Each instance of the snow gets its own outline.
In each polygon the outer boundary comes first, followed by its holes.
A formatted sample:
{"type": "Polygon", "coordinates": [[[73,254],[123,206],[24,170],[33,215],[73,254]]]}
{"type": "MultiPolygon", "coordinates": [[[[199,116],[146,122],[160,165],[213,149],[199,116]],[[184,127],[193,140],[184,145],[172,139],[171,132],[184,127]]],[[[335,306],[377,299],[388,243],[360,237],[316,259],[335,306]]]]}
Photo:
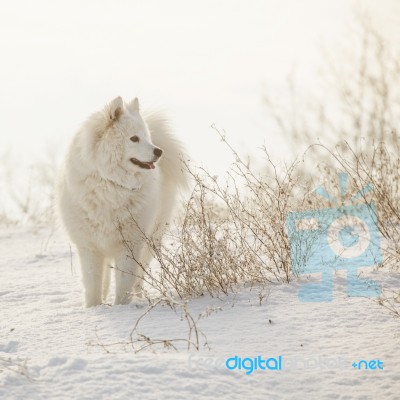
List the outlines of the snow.
{"type": "MultiPolygon", "coordinates": [[[[297,292],[304,279],[290,284],[271,285],[266,287],[242,287],[228,296],[212,297],[206,296],[188,301],[188,309],[195,319],[203,312],[203,317],[197,321],[198,328],[206,337],[209,348],[205,345],[205,338],[200,334],[200,350],[188,349],[186,342],[172,342],[177,349],[152,346],[135,353],[130,343],[130,334],[138,318],[146,312],[147,306],[142,303],[111,307],[106,305],[83,310],[78,261],[64,234],[46,229],[18,228],[1,228],[0,233],[1,252],[0,261],[0,398],[6,399],[229,399],[400,399],[400,322],[370,298],[350,298],[346,296],[346,276],[337,272],[334,277],[334,300],[329,303],[303,303],[298,300],[297,292]],[[236,355],[242,357],[283,357],[282,371],[257,370],[247,375],[244,370],[227,370],[225,360],[236,355]],[[351,364],[361,360],[380,359],[384,364],[384,370],[354,369],[351,364]]],[[[188,339],[188,325],[179,307],[175,311],[164,304],[160,304],[139,321],[138,331],[153,339],[188,339]]],[[[399,274],[369,270],[367,276],[378,281],[386,287],[399,288],[399,274]]]]}

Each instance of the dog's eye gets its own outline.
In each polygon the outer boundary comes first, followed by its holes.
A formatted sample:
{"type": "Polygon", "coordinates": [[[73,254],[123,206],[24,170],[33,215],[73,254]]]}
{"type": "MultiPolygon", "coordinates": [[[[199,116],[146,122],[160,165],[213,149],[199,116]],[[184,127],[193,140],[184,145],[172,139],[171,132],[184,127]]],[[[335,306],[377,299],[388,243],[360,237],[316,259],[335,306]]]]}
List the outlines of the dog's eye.
{"type": "Polygon", "coordinates": [[[133,136],[129,139],[133,142],[139,142],[139,138],[136,134],[135,136],[133,136]]]}

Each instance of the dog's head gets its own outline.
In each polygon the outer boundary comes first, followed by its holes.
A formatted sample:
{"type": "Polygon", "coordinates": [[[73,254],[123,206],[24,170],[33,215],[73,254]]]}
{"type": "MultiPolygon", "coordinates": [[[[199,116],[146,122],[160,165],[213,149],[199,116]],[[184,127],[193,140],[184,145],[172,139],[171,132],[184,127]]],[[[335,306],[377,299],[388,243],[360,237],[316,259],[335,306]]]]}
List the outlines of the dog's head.
{"type": "Polygon", "coordinates": [[[90,118],[86,124],[85,130],[89,132],[89,148],[93,151],[91,157],[96,165],[95,167],[104,178],[112,180],[122,185],[131,187],[134,180],[134,176],[143,175],[137,172],[151,171],[156,168],[156,163],[160,158],[162,154],[162,150],[152,143],[149,130],[145,122],[140,113],[139,102],[137,98],[125,105],[121,97],[117,97],[107,105],[102,111],[95,114],[90,118]]]}
{"type": "Polygon", "coordinates": [[[124,157],[121,161],[127,164],[134,169],[155,169],[154,163],[158,161],[162,154],[162,150],[152,143],[149,131],[145,122],[140,114],[138,98],[136,98],[129,103],[125,107],[121,98],[119,96],[106,106],[104,112],[108,122],[104,136],[111,137],[114,143],[119,143],[124,150],[124,157]]]}

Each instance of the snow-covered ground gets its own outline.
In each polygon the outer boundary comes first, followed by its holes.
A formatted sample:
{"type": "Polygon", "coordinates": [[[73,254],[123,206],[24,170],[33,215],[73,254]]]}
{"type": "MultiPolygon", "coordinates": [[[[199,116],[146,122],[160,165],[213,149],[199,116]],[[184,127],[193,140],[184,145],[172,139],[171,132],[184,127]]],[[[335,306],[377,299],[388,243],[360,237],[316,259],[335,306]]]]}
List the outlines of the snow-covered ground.
{"type": "MultiPolygon", "coordinates": [[[[139,304],[112,307],[105,305],[90,309],[82,309],[78,261],[63,234],[47,230],[17,229],[1,229],[0,234],[0,399],[7,399],[298,399],[400,399],[400,321],[395,319],[372,299],[346,297],[346,276],[340,273],[334,276],[334,300],[330,303],[300,303],[297,294],[301,282],[271,286],[266,288],[242,288],[235,294],[218,298],[205,297],[191,300],[188,305],[190,313],[195,319],[203,312],[203,316],[196,325],[206,336],[210,349],[204,346],[205,338],[200,334],[200,351],[188,350],[185,342],[172,342],[179,350],[151,346],[135,354],[129,343],[130,334],[136,321],[146,310],[146,306],[139,304]],[[236,355],[240,357],[282,357],[282,370],[256,370],[249,375],[243,370],[227,370],[225,360],[236,355]],[[362,360],[382,360],[384,369],[369,370],[353,368],[352,363],[362,360]]],[[[188,339],[187,323],[181,312],[160,304],[139,322],[138,331],[152,339],[188,339]]],[[[387,287],[398,288],[400,284],[399,276],[379,271],[370,275],[387,287]]]]}

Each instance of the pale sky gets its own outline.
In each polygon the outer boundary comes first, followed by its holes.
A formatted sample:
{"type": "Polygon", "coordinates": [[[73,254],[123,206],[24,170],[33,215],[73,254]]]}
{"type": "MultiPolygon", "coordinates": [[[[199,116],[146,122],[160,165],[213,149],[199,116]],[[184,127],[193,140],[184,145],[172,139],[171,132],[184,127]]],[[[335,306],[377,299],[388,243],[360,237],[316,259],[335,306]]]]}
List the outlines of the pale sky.
{"type": "Polygon", "coordinates": [[[282,146],[282,142],[265,119],[262,103],[263,90],[267,88],[278,96],[288,73],[295,68],[304,88],[313,86],[320,61],[320,44],[332,49],[345,40],[353,23],[355,4],[372,14],[375,24],[395,42],[400,40],[400,2],[393,0],[366,0],[360,1],[338,0],[241,0],[188,0],[127,0],[17,1],[0,2],[0,35],[1,57],[0,72],[2,132],[2,153],[11,150],[14,156],[26,163],[33,162],[49,147],[61,154],[65,152],[67,144],[83,120],[119,94],[127,101],[138,95],[143,107],[158,106],[167,110],[180,136],[196,161],[212,169],[226,166],[226,152],[209,126],[214,123],[221,129],[225,129],[231,141],[243,151],[251,152],[264,142],[276,153],[282,146]]]}

